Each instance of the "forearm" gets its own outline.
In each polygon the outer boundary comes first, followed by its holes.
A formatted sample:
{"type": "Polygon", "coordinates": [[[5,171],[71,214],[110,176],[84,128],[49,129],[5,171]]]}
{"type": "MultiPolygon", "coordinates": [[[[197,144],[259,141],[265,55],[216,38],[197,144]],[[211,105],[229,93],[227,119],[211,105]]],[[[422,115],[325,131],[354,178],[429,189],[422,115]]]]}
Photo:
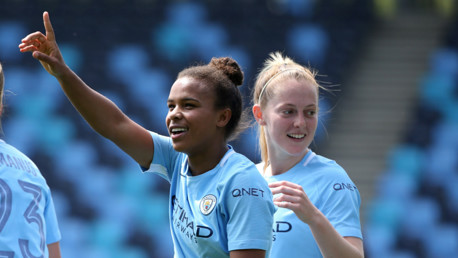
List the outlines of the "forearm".
{"type": "Polygon", "coordinates": [[[347,257],[351,258],[360,257],[364,257],[362,242],[360,239],[348,241],[338,233],[326,217],[319,211],[314,217],[313,222],[309,223],[312,233],[319,247],[323,257],[336,257],[343,258],[347,257]]]}
{"type": "Polygon", "coordinates": [[[48,245],[47,244],[49,253],[49,258],[61,258],[60,243],[58,242],[53,243],[48,245]]]}
{"type": "Polygon", "coordinates": [[[105,137],[112,140],[115,137],[116,127],[126,119],[128,119],[118,107],[114,103],[104,96],[92,89],[74,73],[71,69],[67,68],[62,74],[56,77],[62,88],[65,94],[75,108],[93,129],[100,134],[105,137]]]}
{"type": "Polygon", "coordinates": [[[235,250],[230,252],[230,258],[263,258],[267,255],[265,255],[266,251],[265,250],[253,249],[246,249],[242,250],[235,250]]]}
{"type": "Polygon", "coordinates": [[[44,11],[43,18],[46,34],[39,32],[35,32],[28,35],[21,41],[19,48],[21,52],[32,52],[32,56],[39,61],[47,72],[56,77],[67,97],[75,108],[94,130],[106,138],[112,141],[141,165],[147,167],[150,163],[154,152],[154,148],[151,136],[147,130],[130,119],[110,100],[92,89],[81,80],[65,63],[56,42],[54,33],[48,13],[44,11]]]}

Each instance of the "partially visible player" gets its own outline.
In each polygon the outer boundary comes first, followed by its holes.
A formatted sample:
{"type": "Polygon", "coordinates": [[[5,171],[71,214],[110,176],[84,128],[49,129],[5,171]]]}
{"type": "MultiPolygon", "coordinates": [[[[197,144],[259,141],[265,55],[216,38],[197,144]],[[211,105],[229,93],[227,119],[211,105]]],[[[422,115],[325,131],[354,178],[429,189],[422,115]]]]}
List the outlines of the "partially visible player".
{"type": "Polygon", "coordinates": [[[261,149],[262,163],[258,164],[258,168],[267,180],[274,196],[274,203],[279,207],[274,218],[274,238],[271,255],[272,258],[287,257],[364,257],[359,213],[360,199],[358,190],[343,168],[334,161],[313,152],[309,147],[314,138],[318,121],[318,99],[320,86],[315,79],[315,74],[309,69],[298,64],[277,52],[271,54],[256,80],[253,95],[253,113],[260,128],[259,140],[261,149]]]}
{"type": "MultiPolygon", "coordinates": [[[[59,242],[61,238],[51,193],[46,181],[35,164],[24,154],[4,141],[0,139],[0,257],[10,258],[21,257],[40,257],[61,258],[59,242]]],[[[0,116],[3,110],[4,73],[0,62],[0,116]]]]}

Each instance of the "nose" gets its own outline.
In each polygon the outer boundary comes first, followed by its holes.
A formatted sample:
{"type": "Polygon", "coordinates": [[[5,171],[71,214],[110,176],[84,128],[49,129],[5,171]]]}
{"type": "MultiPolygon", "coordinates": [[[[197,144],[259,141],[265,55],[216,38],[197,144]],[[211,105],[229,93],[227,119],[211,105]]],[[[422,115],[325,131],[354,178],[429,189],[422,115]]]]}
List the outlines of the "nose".
{"type": "Polygon", "coordinates": [[[178,107],[174,107],[173,109],[169,110],[168,115],[167,115],[170,120],[172,120],[181,119],[182,117],[182,113],[178,107]]]}
{"type": "Polygon", "coordinates": [[[299,115],[298,114],[294,120],[294,127],[299,127],[297,128],[305,126],[306,122],[305,118],[303,117],[305,116],[299,115]]]}

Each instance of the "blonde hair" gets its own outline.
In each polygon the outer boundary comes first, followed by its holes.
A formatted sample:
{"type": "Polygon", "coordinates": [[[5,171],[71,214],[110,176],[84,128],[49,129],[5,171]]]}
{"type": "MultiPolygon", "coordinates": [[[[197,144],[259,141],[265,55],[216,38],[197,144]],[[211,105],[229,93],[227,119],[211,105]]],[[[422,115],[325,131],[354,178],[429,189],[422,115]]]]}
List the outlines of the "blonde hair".
{"type": "MultiPolygon", "coordinates": [[[[269,53],[269,58],[265,60],[263,67],[257,76],[253,91],[253,103],[260,105],[261,109],[266,106],[268,102],[275,94],[276,87],[272,87],[272,85],[277,85],[276,82],[284,81],[286,79],[303,80],[317,86],[317,93],[322,86],[316,81],[317,72],[309,68],[303,66],[297,63],[287,56],[282,55],[280,52],[269,53]]],[[[264,163],[264,171],[270,163],[268,155],[266,136],[263,126],[259,126],[259,146],[261,154],[261,158],[264,163]]]]}

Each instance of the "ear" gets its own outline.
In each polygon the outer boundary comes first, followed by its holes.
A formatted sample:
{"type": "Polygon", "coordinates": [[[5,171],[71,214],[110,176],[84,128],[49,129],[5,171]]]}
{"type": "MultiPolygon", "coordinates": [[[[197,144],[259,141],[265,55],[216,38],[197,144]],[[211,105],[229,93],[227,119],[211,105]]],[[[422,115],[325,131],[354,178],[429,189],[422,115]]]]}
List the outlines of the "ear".
{"type": "Polygon", "coordinates": [[[219,114],[217,119],[216,124],[218,127],[225,127],[231,119],[232,113],[231,109],[227,108],[223,109],[224,110],[219,111],[219,114]]]}
{"type": "Polygon", "coordinates": [[[255,104],[252,109],[253,114],[255,119],[259,125],[265,125],[265,123],[263,119],[263,114],[261,108],[259,104],[255,104]]]}

